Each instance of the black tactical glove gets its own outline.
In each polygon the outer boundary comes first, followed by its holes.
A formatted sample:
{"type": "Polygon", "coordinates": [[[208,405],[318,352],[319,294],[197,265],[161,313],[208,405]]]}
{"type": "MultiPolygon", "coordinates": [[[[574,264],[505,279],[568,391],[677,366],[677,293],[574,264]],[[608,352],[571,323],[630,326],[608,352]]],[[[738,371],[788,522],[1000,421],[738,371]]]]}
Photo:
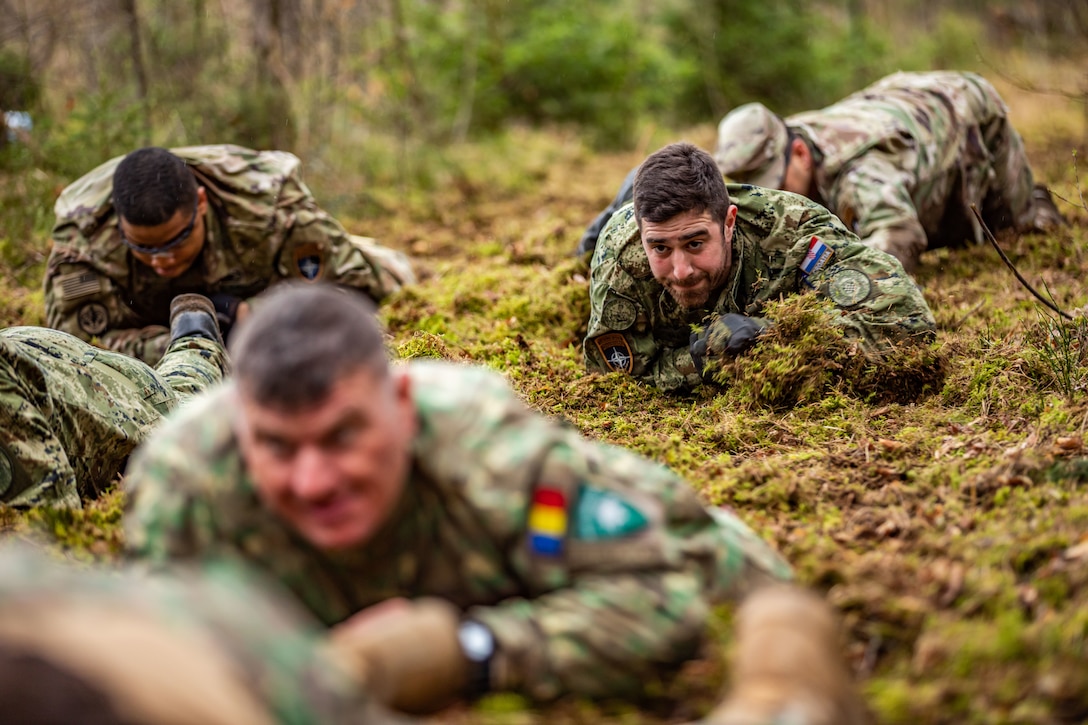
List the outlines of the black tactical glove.
{"type": "Polygon", "coordinates": [[[702,375],[707,361],[725,356],[735,356],[743,352],[753,345],[757,337],[772,324],[769,320],[757,317],[751,317],[735,313],[728,313],[713,319],[706,324],[702,331],[691,335],[689,349],[697,371],[702,375]]]}
{"type": "Polygon", "coordinates": [[[239,308],[243,302],[241,298],[225,293],[215,293],[208,296],[215,308],[218,322],[224,338],[227,336],[236,319],[239,308]]]}

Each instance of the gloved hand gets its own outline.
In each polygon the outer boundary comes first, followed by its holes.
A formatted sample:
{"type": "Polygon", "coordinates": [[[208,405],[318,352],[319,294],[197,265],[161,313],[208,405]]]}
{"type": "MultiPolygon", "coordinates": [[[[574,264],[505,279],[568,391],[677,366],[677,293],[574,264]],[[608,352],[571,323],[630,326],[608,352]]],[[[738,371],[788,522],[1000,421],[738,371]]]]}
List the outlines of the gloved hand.
{"type": "Polygon", "coordinates": [[[812,725],[870,725],[872,720],[864,702],[855,688],[841,653],[837,616],[830,606],[818,596],[792,585],[772,585],[756,591],[747,598],[734,616],[735,648],[732,660],[732,687],[726,699],[702,721],[702,725],[747,725],[753,723],[797,722],[812,725]]]}
{"type": "Polygon", "coordinates": [[[219,326],[225,338],[238,317],[239,309],[244,303],[243,299],[239,297],[221,292],[208,295],[215,308],[219,326]]]}
{"type": "Polygon", "coordinates": [[[735,313],[726,313],[710,321],[703,329],[701,333],[691,333],[689,350],[698,372],[702,375],[707,361],[724,355],[733,356],[740,354],[752,346],[759,335],[773,324],[767,319],[756,317],[751,317],[735,313]]]}
{"type": "Polygon", "coordinates": [[[334,656],[348,665],[376,700],[395,709],[414,714],[427,714],[443,708],[465,692],[469,683],[471,665],[462,650],[458,635],[461,615],[451,603],[435,598],[425,598],[411,601],[397,600],[372,608],[380,611],[365,610],[330,630],[330,642],[334,656]]]}

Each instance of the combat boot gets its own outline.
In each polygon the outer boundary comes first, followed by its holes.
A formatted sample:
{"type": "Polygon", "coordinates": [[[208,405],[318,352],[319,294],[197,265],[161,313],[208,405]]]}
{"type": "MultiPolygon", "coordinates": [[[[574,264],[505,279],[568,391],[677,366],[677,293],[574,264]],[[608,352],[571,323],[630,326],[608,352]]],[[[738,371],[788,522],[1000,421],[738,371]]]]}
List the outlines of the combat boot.
{"type": "Polygon", "coordinates": [[[867,708],[855,691],[840,653],[837,621],[829,605],[815,595],[796,587],[778,585],[758,590],[746,599],[736,616],[736,648],[733,659],[732,684],[726,700],[704,720],[705,725],[868,725],[871,721],[867,708]]]}
{"type": "Polygon", "coordinates": [[[1036,185],[1033,190],[1030,214],[1031,224],[1030,231],[1043,232],[1053,231],[1059,227],[1068,225],[1067,221],[1057,208],[1048,189],[1042,185],[1036,185]]]}
{"type": "Polygon", "coordinates": [[[215,307],[211,300],[202,295],[190,293],[175,296],[170,305],[170,344],[181,338],[188,337],[198,337],[214,341],[224,346],[224,341],[218,324],[215,307]]]}

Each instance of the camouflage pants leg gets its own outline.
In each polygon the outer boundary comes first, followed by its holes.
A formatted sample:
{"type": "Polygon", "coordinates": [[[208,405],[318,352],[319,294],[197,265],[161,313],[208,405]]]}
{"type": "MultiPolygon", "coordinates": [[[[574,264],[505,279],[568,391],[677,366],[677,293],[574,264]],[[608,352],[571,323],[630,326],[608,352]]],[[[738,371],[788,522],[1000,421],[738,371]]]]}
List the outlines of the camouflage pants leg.
{"type": "Polygon", "coordinates": [[[1034,179],[1021,137],[1008,118],[1006,106],[995,89],[982,78],[967,81],[966,86],[971,111],[978,124],[977,129],[970,130],[978,135],[987,163],[983,165],[989,172],[979,191],[981,195],[977,200],[986,222],[993,230],[1011,228],[1025,231],[1032,226],[1033,212],[1032,194],[1034,187],[1034,179]]]}
{"type": "Polygon", "coordinates": [[[349,235],[353,246],[360,251],[377,271],[379,277],[378,284],[382,297],[409,285],[415,284],[417,280],[407,255],[397,250],[380,245],[375,239],[356,235],[349,235]]]}
{"type": "Polygon", "coordinates": [[[202,338],[186,337],[178,340],[170,345],[155,369],[164,382],[177,394],[179,402],[184,403],[189,399],[220,382],[229,371],[229,364],[225,349],[216,342],[202,338]]]}

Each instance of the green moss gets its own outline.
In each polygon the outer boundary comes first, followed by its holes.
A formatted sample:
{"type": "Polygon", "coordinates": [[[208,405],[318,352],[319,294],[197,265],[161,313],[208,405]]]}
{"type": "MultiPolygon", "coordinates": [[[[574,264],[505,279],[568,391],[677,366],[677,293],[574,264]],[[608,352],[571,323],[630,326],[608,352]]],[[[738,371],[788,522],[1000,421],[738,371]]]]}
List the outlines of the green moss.
{"type": "MultiPolygon", "coordinates": [[[[823,590],[844,618],[847,652],[880,723],[1076,722],[1088,688],[1069,662],[1088,659],[1088,578],[1081,559],[1066,558],[1088,530],[1088,459],[1084,447],[1088,402],[1059,390],[1039,352],[1046,338],[1034,306],[986,246],[924,254],[918,276],[941,327],[934,345],[894,348],[876,365],[827,322],[826,311],[813,295],[784,301],[767,311],[778,323],[765,340],[723,370],[724,387],[705,386],[686,397],[667,396],[622,374],[588,375],[579,350],[589,311],[587,261],[570,256],[582,230],[640,155],[592,156],[567,136],[519,131],[492,145],[446,149],[426,188],[376,185],[370,202],[385,213],[359,215],[366,232],[419,258],[421,283],[395,294],[379,310],[395,357],[449,359],[484,364],[501,372],[530,407],[569,423],[595,439],[629,447],[673,467],[710,503],[728,505],[789,558],[801,582],[823,590]]],[[[476,710],[452,712],[450,722],[549,723],[681,722],[705,712],[719,692],[724,647],[716,647],[672,683],[653,683],[655,697],[636,706],[565,701],[532,711],[512,695],[487,698],[476,710]]],[[[114,559],[122,541],[119,494],[112,493],[78,513],[0,511],[0,529],[17,536],[41,536],[67,557],[114,559]]],[[[1053,294],[1071,309],[1088,304],[1083,230],[1076,226],[1065,233],[1026,238],[1008,249],[1028,279],[1046,278],[1053,294]]],[[[31,276],[0,274],[0,316],[4,324],[42,322],[40,267],[31,276]]],[[[0,204],[49,205],[59,177],[40,182],[0,179],[0,204]]],[[[44,240],[48,213],[37,221],[0,215],[0,237],[44,240]]],[[[729,641],[729,609],[724,607],[708,622],[716,642],[729,641]]],[[[355,175],[308,176],[314,188],[356,183],[355,175]]],[[[27,240],[6,250],[31,264],[43,251],[27,240]]],[[[713,126],[704,125],[693,136],[713,143],[713,126]]]]}

